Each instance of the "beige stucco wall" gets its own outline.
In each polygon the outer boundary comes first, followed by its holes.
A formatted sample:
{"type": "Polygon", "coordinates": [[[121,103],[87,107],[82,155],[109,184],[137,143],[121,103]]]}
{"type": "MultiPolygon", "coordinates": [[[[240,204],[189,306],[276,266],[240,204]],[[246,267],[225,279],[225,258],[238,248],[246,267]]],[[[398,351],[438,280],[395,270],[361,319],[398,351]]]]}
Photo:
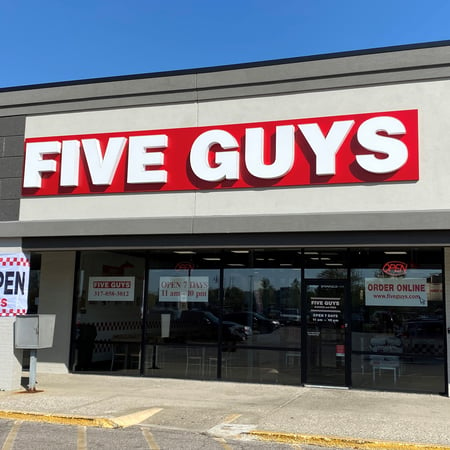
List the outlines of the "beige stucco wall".
{"type": "Polygon", "coordinates": [[[41,314],[56,314],[53,348],[38,350],[37,357],[38,361],[37,366],[37,373],[41,372],[50,373],[67,373],[69,369],[69,356],[72,310],[72,304],[74,285],[75,261],[76,253],[69,251],[64,252],[46,252],[42,254],[41,261],[41,269],[38,312],[41,314]]]}
{"type": "Polygon", "coordinates": [[[450,136],[444,118],[450,115],[450,102],[444,100],[450,96],[450,81],[426,82],[274,96],[173,105],[120,109],[28,117],[26,124],[26,137],[33,137],[159,129],[306,118],[407,109],[419,109],[419,138],[420,178],[418,182],[337,185],[270,189],[256,189],[179,192],[71,197],[25,198],[21,200],[20,220],[26,221],[43,219],[48,220],[119,218],[240,215],[353,212],[372,211],[419,211],[450,209],[450,199],[447,195],[447,171],[450,161],[450,136]]]}
{"type": "Polygon", "coordinates": [[[7,391],[19,389],[21,385],[22,363],[22,350],[15,349],[14,340],[14,329],[15,317],[0,317],[0,357],[1,361],[0,368],[0,391],[4,390],[7,391]]]}

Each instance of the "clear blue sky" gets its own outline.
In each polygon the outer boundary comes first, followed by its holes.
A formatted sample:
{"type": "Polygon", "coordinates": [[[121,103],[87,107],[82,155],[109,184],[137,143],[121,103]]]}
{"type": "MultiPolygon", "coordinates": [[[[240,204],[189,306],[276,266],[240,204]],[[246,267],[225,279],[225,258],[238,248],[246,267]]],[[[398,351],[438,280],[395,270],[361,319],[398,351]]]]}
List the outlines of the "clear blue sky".
{"type": "Polygon", "coordinates": [[[423,43],[450,39],[450,0],[229,0],[223,1],[207,0],[0,0],[0,41],[1,45],[0,88],[32,84],[205,67],[382,47],[396,45],[423,43]]]}

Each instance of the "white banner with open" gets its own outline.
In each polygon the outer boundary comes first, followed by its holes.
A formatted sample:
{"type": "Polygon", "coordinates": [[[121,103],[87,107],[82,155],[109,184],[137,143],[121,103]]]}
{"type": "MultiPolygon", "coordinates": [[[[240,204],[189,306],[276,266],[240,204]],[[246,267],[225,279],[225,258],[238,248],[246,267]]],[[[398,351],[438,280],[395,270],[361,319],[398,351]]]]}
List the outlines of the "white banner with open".
{"type": "Polygon", "coordinates": [[[0,317],[7,317],[27,314],[28,291],[30,266],[30,261],[27,255],[23,253],[15,253],[13,254],[0,254],[0,317]]]}

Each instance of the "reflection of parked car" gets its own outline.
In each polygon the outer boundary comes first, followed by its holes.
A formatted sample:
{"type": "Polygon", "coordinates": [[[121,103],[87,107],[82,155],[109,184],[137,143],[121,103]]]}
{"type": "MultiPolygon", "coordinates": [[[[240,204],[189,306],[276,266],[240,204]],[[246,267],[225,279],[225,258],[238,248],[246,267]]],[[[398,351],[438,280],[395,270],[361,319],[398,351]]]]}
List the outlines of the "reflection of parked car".
{"type": "Polygon", "coordinates": [[[252,328],[253,332],[266,333],[270,333],[280,327],[279,321],[270,319],[256,312],[234,312],[225,315],[224,318],[226,320],[230,320],[238,323],[242,325],[246,325],[252,328]]]}
{"type": "Polygon", "coordinates": [[[390,311],[378,310],[380,311],[376,311],[371,315],[370,320],[373,325],[374,329],[380,332],[395,332],[399,327],[400,322],[396,314],[390,311]]]}
{"type": "MultiPolygon", "coordinates": [[[[219,331],[220,321],[215,315],[208,311],[198,310],[187,310],[182,312],[180,317],[174,324],[173,333],[171,329],[171,337],[180,337],[190,339],[194,339],[217,340],[219,331]]],[[[251,329],[238,323],[224,320],[222,323],[223,341],[245,341],[250,333],[251,335],[251,329]]]]}
{"type": "Polygon", "coordinates": [[[280,314],[280,321],[282,324],[289,325],[300,325],[301,319],[299,309],[295,308],[285,308],[280,314]]]}
{"type": "Polygon", "coordinates": [[[362,329],[364,321],[364,317],[362,313],[353,312],[351,318],[352,316],[352,330],[355,331],[362,331],[362,329]]]}
{"type": "Polygon", "coordinates": [[[444,352],[444,340],[445,336],[444,329],[444,324],[443,320],[414,320],[407,323],[405,330],[405,334],[406,344],[408,351],[417,354],[432,354],[436,356],[443,356],[444,352]]]}

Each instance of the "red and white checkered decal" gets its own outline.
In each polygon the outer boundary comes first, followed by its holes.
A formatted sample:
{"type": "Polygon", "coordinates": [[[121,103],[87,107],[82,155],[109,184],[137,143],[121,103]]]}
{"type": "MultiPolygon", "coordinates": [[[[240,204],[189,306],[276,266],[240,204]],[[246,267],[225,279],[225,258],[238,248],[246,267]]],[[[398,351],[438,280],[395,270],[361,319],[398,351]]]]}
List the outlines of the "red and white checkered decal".
{"type": "Polygon", "coordinates": [[[20,266],[29,267],[30,265],[29,259],[25,257],[26,258],[22,257],[21,258],[17,257],[0,257],[0,266],[20,266]]]}
{"type": "Polygon", "coordinates": [[[0,308],[0,317],[14,317],[20,315],[24,315],[27,313],[27,309],[15,309],[17,310],[11,309],[6,309],[2,308],[1,310],[0,308]]]}

